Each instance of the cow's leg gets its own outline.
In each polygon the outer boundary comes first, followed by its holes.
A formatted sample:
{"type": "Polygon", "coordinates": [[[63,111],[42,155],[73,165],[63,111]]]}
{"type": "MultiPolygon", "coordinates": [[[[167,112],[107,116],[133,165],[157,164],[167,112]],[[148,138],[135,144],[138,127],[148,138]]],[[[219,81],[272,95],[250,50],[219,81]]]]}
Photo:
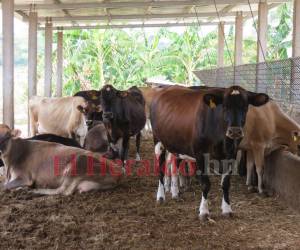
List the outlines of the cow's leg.
{"type": "Polygon", "coordinates": [[[264,148],[261,146],[257,146],[253,152],[254,156],[254,161],[256,166],[256,170],[258,179],[258,190],[260,194],[262,194],[264,193],[263,186],[263,175],[264,157],[264,148]]]}
{"type": "Polygon", "coordinates": [[[28,186],[28,183],[24,180],[20,178],[17,178],[13,180],[8,182],[4,185],[4,190],[8,190],[17,188],[22,187],[28,186]]]}
{"type": "Polygon", "coordinates": [[[172,199],[177,199],[179,194],[178,179],[179,179],[177,166],[179,166],[178,163],[180,164],[181,160],[181,159],[176,160],[176,162],[171,159],[171,189],[172,199]]]}
{"type": "Polygon", "coordinates": [[[140,161],[141,160],[140,153],[140,148],[141,136],[141,132],[139,132],[136,136],[136,161],[140,161]]]}
{"type": "Polygon", "coordinates": [[[161,142],[159,142],[155,144],[155,150],[156,160],[158,160],[159,166],[159,183],[157,193],[157,201],[162,202],[165,200],[164,180],[164,166],[166,150],[161,148],[162,146],[161,142]]]}
{"type": "Polygon", "coordinates": [[[248,190],[250,191],[254,190],[254,188],[252,184],[252,175],[254,168],[254,161],[252,152],[249,149],[247,152],[247,174],[246,185],[248,186],[248,190]]]}
{"type": "Polygon", "coordinates": [[[123,164],[124,167],[125,164],[126,159],[127,161],[129,146],[129,136],[124,136],[123,138],[122,145],[121,156],[121,160],[123,164]]]}
{"type": "Polygon", "coordinates": [[[198,156],[196,160],[196,177],[202,189],[202,196],[200,205],[199,210],[199,218],[202,220],[208,219],[207,218],[209,214],[208,203],[208,195],[210,188],[211,184],[208,176],[206,172],[205,173],[204,159],[203,155],[199,156],[198,156]]]}
{"type": "Polygon", "coordinates": [[[164,183],[164,188],[165,192],[170,192],[171,180],[171,174],[170,174],[172,170],[171,169],[171,165],[170,165],[171,163],[169,159],[171,159],[171,156],[172,154],[168,152],[167,155],[167,162],[165,166],[166,170],[165,168],[164,183]]]}
{"type": "Polygon", "coordinates": [[[54,195],[63,194],[68,188],[71,182],[69,178],[66,177],[62,184],[58,188],[54,189],[42,189],[44,188],[36,189],[32,190],[32,192],[36,194],[49,195],[54,195]]]}
{"type": "Polygon", "coordinates": [[[230,182],[231,174],[232,170],[228,170],[226,173],[222,174],[221,186],[223,191],[222,205],[221,206],[222,211],[222,215],[227,216],[228,216],[232,215],[232,211],[230,203],[229,196],[230,182]]]}

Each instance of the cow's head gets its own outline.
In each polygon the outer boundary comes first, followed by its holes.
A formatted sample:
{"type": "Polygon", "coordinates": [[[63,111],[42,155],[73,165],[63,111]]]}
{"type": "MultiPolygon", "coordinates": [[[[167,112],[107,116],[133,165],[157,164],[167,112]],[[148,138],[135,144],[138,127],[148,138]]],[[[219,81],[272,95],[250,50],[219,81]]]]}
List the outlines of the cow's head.
{"type": "Polygon", "coordinates": [[[124,91],[120,91],[116,89],[111,85],[106,85],[102,88],[101,93],[101,104],[103,112],[103,119],[104,123],[112,122],[116,117],[117,116],[122,116],[121,108],[118,102],[123,98],[125,98],[128,94],[128,92],[124,91]]]}
{"type": "Polygon", "coordinates": [[[95,119],[95,117],[97,114],[102,112],[102,108],[100,104],[98,105],[92,102],[87,102],[87,104],[85,105],[78,105],[77,108],[84,116],[85,118],[86,124],[88,127],[90,129],[95,119]]]}
{"type": "Polygon", "coordinates": [[[298,155],[299,157],[300,155],[300,131],[292,131],[291,136],[290,151],[291,149],[292,153],[294,153],[298,155]]]}
{"type": "Polygon", "coordinates": [[[223,111],[223,115],[226,132],[226,137],[233,139],[240,139],[244,136],[243,127],[244,127],[248,110],[249,104],[256,106],[260,106],[263,105],[269,101],[268,95],[261,93],[254,93],[246,90],[238,86],[233,86],[220,90],[214,90],[204,95],[204,102],[210,107],[208,108],[214,109],[218,105],[222,105],[223,111]]]}
{"type": "Polygon", "coordinates": [[[3,124],[0,124],[0,150],[2,150],[6,143],[9,139],[15,137],[19,137],[21,133],[21,131],[17,129],[10,129],[7,125],[3,124]]]}

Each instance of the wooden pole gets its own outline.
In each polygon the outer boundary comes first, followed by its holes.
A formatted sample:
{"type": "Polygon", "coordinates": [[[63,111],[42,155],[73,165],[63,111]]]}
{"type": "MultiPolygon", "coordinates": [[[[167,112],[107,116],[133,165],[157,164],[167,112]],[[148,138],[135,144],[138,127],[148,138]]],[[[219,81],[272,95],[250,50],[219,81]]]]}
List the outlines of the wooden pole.
{"type": "Polygon", "coordinates": [[[57,34],[57,78],[56,95],[57,97],[61,97],[62,95],[63,76],[63,31],[59,31],[57,34]]]}
{"type": "Polygon", "coordinates": [[[48,20],[46,24],[45,31],[45,75],[44,96],[49,97],[51,97],[52,87],[52,48],[53,34],[52,23],[48,20]]]}

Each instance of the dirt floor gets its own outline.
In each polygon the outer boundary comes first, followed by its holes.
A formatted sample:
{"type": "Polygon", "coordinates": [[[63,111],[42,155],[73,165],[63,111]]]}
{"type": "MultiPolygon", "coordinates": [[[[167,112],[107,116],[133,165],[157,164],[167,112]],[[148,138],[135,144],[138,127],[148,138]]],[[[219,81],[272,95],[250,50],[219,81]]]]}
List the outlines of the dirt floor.
{"type": "MultiPolygon", "coordinates": [[[[233,218],[223,218],[220,214],[221,194],[219,185],[220,177],[212,177],[213,186],[210,195],[210,203],[211,219],[206,222],[202,222],[197,218],[200,195],[200,191],[195,182],[191,188],[195,191],[185,192],[178,201],[172,200],[168,194],[166,204],[158,205],[155,200],[157,185],[157,177],[140,177],[134,176],[126,179],[122,185],[112,191],[82,194],[77,194],[67,197],[58,196],[46,197],[47,196],[37,197],[23,190],[11,192],[0,192],[0,249],[7,249],[300,249],[300,215],[286,207],[277,197],[263,198],[254,193],[249,193],[241,177],[233,176],[231,189],[232,205],[235,214],[233,218]]],[[[143,159],[152,158],[153,152],[153,146],[151,141],[143,142],[142,155],[143,159]]]]}

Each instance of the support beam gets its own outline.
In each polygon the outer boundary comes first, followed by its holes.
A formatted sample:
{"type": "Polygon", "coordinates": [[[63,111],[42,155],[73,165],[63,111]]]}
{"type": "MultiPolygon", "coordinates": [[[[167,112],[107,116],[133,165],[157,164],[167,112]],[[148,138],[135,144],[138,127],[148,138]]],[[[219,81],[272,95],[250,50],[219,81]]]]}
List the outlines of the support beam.
{"type": "Polygon", "coordinates": [[[29,15],[29,20],[28,41],[28,99],[29,99],[37,93],[37,31],[38,25],[37,18],[38,16],[36,12],[30,12],[29,15]]]}
{"type": "Polygon", "coordinates": [[[260,2],[258,8],[259,8],[258,13],[258,21],[257,48],[257,61],[258,63],[263,62],[265,61],[267,45],[267,35],[268,15],[268,7],[266,2],[260,2]]]}
{"type": "Polygon", "coordinates": [[[63,31],[59,31],[57,34],[57,78],[56,91],[56,95],[57,97],[61,97],[62,95],[63,75],[63,31]]]}
{"type": "MultiPolygon", "coordinates": [[[[154,23],[142,24],[144,23],[137,24],[112,25],[105,25],[107,24],[99,25],[94,25],[66,26],[57,26],[53,27],[53,30],[61,30],[63,27],[63,30],[68,30],[89,29],[114,29],[133,28],[147,28],[152,27],[150,28],[157,27],[181,27],[192,26],[194,27],[198,25],[203,26],[212,26],[217,25],[220,23],[218,22],[212,22],[208,23],[204,22],[199,24],[200,23],[194,22],[190,22],[188,23],[154,23]]],[[[227,22],[223,24],[229,25],[233,25],[235,23],[233,22],[227,22]]],[[[45,30],[45,27],[39,27],[39,30],[45,30]]]]}
{"type": "Polygon", "coordinates": [[[225,42],[224,35],[225,34],[224,29],[224,23],[222,22],[220,22],[218,26],[218,54],[217,67],[223,67],[224,65],[224,46],[225,42]]]}
{"type": "Polygon", "coordinates": [[[53,33],[52,24],[51,22],[47,22],[46,24],[45,31],[45,74],[44,96],[49,97],[51,96],[52,80],[52,49],[53,33]]]}
{"type": "MultiPolygon", "coordinates": [[[[154,7],[187,6],[193,6],[210,5],[214,4],[214,0],[192,0],[182,1],[167,0],[165,1],[146,1],[148,2],[143,1],[135,2],[137,1],[119,2],[109,2],[101,1],[103,2],[75,3],[71,3],[51,4],[53,3],[45,4],[36,4],[35,6],[36,10],[58,10],[62,9],[69,10],[80,9],[111,8],[143,8],[154,7]]],[[[246,4],[249,2],[246,0],[215,0],[216,4],[224,5],[229,4],[246,4]]],[[[14,10],[30,10],[30,4],[25,4],[23,5],[16,5],[14,10]]],[[[289,2],[289,0],[272,0],[272,3],[276,3],[289,2]]],[[[251,0],[251,3],[259,3],[260,0],[251,0]]]]}
{"type": "Polygon", "coordinates": [[[14,0],[2,0],[2,19],[3,41],[3,123],[9,126],[10,128],[14,128],[14,0]]]}
{"type": "Polygon", "coordinates": [[[292,51],[292,57],[299,57],[300,55],[300,0],[294,0],[294,4],[293,19],[293,34],[292,51]]]}
{"type": "Polygon", "coordinates": [[[238,13],[236,17],[235,26],[235,44],[234,61],[234,65],[237,66],[242,64],[242,60],[243,44],[243,17],[242,13],[238,13]]]}
{"type": "MultiPolygon", "coordinates": [[[[213,18],[217,18],[218,16],[216,12],[208,12],[204,13],[179,13],[157,14],[150,14],[120,15],[100,15],[78,16],[72,16],[70,17],[66,16],[62,16],[52,17],[52,21],[56,23],[60,22],[73,21],[101,21],[122,20],[120,21],[129,20],[140,20],[163,19],[167,19],[190,18],[209,18],[209,17],[213,18]]],[[[218,14],[221,17],[233,17],[237,14],[234,12],[223,12],[218,14]]],[[[40,17],[38,22],[44,22],[46,21],[46,17],[40,17]]],[[[244,16],[245,15],[251,14],[250,12],[244,12],[244,16]]],[[[252,14],[256,15],[257,15],[257,11],[252,14]]]]}

